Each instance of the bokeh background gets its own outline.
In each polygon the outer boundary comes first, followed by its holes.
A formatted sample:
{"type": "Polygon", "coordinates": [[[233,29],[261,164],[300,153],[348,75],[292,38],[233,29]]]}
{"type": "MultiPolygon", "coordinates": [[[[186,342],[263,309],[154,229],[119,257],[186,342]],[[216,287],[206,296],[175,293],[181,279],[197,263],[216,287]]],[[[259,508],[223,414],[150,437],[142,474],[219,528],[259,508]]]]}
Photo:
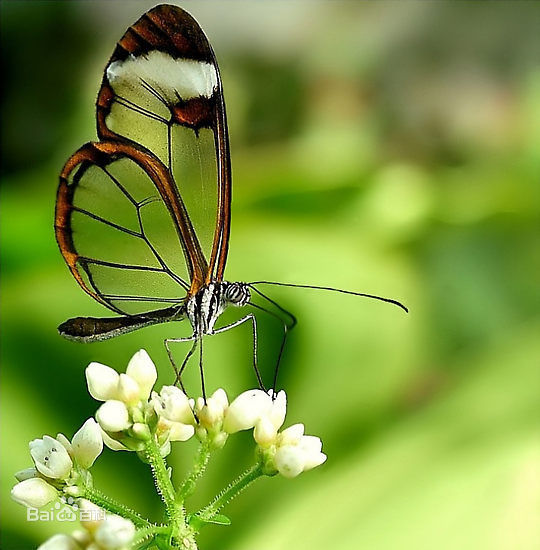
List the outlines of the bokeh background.
{"type": "MultiPolygon", "coordinates": [[[[181,4],[200,21],[215,48],[222,71],[230,125],[234,178],[233,225],[227,276],[230,280],[271,280],[329,285],[395,297],[410,306],[410,315],[382,303],[308,290],[274,289],[271,295],[300,319],[286,349],[279,383],[289,394],[288,424],[304,421],[308,433],[320,435],[329,458],[325,466],[293,480],[274,478],[261,481],[228,508],[233,526],[208,528],[201,536],[201,549],[273,550],[282,548],[400,550],[531,550],[540,548],[540,6],[533,2],[185,2],[181,4]]],[[[172,381],[161,339],[189,333],[189,326],[168,324],[90,346],[61,340],[55,327],[70,316],[108,314],[77,287],[58,252],[52,229],[57,174],[70,153],[94,136],[94,103],[103,68],[123,30],[154,4],[150,2],[1,2],[3,75],[2,135],[2,489],[2,549],[33,549],[51,533],[73,529],[71,524],[27,523],[24,509],[8,499],[14,472],[29,465],[28,441],[44,434],[73,433],[97,407],[84,388],[84,367],[93,359],[123,370],[131,354],[143,346],[154,357],[163,383],[172,381]]],[[[148,470],[130,454],[105,451],[93,469],[97,485],[158,520],[159,509],[148,470]]],[[[250,367],[250,335],[247,327],[208,340],[207,376],[210,388],[222,386],[234,394],[255,384],[250,367]]],[[[252,462],[250,434],[235,436],[212,463],[194,505],[205,501],[252,462]]],[[[263,367],[269,376],[279,341],[279,326],[261,321],[263,367]]],[[[170,460],[179,473],[187,466],[195,445],[179,443],[170,460]]]]}

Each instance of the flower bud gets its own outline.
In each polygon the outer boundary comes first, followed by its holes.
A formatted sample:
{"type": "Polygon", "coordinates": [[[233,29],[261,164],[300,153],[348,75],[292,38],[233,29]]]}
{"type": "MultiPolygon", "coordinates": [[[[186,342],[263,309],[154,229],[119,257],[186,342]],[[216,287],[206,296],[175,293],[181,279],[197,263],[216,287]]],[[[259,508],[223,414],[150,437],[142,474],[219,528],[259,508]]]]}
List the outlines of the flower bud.
{"type": "Polygon", "coordinates": [[[101,453],[103,449],[103,441],[100,428],[98,424],[93,418],[89,418],[78,431],[74,436],[71,444],[73,457],[81,467],[87,469],[91,467],[96,459],[101,453]]]}
{"type": "Polygon", "coordinates": [[[96,411],[96,418],[99,424],[105,431],[112,432],[119,432],[130,427],[131,423],[126,405],[122,401],[114,400],[108,400],[96,411]]]}
{"type": "Polygon", "coordinates": [[[136,381],[140,388],[139,398],[144,401],[148,400],[153,386],[157,379],[157,371],[153,362],[147,352],[143,349],[142,349],[135,353],[129,362],[126,370],[126,374],[136,381]]]}
{"type": "Polygon", "coordinates": [[[31,478],[20,482],[13,487],[11,491],[11,497],[17,502],[28,507],[40,508],[48,504],[57,498],[58,494],[57,490],[41,478],[31,478]]]}
{"type": "Polygon", "coordinates": [[[113,369],[105,365],[95,362],[91,362],[85,370],[89,392],[94,399],[101,401],[105,401],[116,398],[117,389],[119,378],[119,374],[113,369]]]}

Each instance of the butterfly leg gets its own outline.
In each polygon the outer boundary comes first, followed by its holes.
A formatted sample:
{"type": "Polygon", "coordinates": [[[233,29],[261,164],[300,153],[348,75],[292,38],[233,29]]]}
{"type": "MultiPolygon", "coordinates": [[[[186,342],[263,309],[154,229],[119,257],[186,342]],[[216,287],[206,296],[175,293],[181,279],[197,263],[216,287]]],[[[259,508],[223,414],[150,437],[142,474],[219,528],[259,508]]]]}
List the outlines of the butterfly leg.
{"type": "Polygon", "coordinates": [[[175,373],[174,385],[179,384],[183,392],[187,395],[186,391],[181,379],[181,376],[187,364],[189,359],[194,352],[197,345],[198,341],[195,334],[188,338],[166,339],[164,340],[164,344],[170,361],[175,373]],[[172,343],[188,342],[190,341],[194,342],[190,350],[186,356],[179,370],[177,366],[170,349],[169,344],[172,343]]]}
{"type": "Polygon", "coordinates": [[[258,368],[258,355],[257,351],[258,347],[257,328],[257,324],[255,316],[251,313],[235,322],[230,324],[213,331],[212,334],[216,334],[224,332],[236,327],[250,320],[252,326],[253,344],[253,366],[257,379],[260,388],[264,391],[266,391],[260,372],[258,368]]]}

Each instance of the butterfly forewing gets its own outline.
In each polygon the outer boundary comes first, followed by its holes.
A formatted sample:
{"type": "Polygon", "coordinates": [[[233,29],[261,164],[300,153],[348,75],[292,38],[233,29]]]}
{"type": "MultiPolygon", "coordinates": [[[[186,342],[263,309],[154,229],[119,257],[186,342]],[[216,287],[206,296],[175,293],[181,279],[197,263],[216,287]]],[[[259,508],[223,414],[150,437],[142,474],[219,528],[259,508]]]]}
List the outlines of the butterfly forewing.
{"type": "Polygon", "coordinates": [[[97,104],[98,135],[102,139],[131,141],[155,154],[169,170],[175,185],[175,191],[181,195],[202,252],[195,263],[190,293],[196,292],[203,282],[222,278],[227,249],[230,199],[230,176],[228,142],[220,76],[214,54],[202,30],[191,16],[179,8],[172,6],[158,6],[143,16],[128,29],[118,44],[105,70],[97,104]]]}

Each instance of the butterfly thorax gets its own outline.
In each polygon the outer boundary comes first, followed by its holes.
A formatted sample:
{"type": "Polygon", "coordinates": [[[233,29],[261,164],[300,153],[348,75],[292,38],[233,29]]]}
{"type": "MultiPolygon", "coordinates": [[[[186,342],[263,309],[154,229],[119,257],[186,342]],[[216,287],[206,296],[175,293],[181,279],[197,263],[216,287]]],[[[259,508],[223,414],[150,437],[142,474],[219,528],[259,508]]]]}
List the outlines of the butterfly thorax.
{"type": "Polygon", "coordinates": [[[245,283],[233,282],[213,282],[203,287],[194,295],[189,298],[186,307],[187,315],[193,328],[194,334],[200,335],[213,333],[215,323],[228,305],[241,306],[245,305],[249,302],[250,296],[249,286],[245,283]]]}

